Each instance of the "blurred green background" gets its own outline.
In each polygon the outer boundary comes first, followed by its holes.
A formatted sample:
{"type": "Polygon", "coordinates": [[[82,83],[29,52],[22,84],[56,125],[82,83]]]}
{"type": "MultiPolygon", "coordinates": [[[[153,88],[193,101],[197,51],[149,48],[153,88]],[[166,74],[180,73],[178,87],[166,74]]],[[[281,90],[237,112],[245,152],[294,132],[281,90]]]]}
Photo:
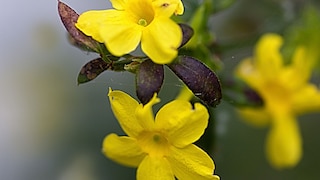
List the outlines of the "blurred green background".
{"type": "MultiPolygon", "coordinates": [[[[102,139],[108,134],[112,132],[119,134],[123,133],[112,113],[107,96],[108,87],[124,90],[135,97],[134,76],[127,72],[105,72],[92,82],[78,86],[76,80],[80,68],[87,62],[97,57],[97,55],[82,51],[70,45],[66,37],[66,32],[58,16],[56,0],[38,0],[20,1],[15,0],[2,2],[0,14],[1,23],[0,52],[1,56],[0,75],[1,80],[0,101],[0,180],[92,180],[135,179],[135,169],[124,167],[113,162],[103,156],[101,152],[102,139]]],[[[304,151],[303,159],[295,168],[281,171],[275,170],[267,164],[264,152],[264,142],[267,129],[255,129],[241,121],[235,112],[231,102],[223,101],[218,107],[213,110],[216,120],[214,127],[216,133],[214,148],[211,153],[216,165],[215,173],[225,180],[242,179],[249,180],[318,179],[320,163],[320,141],[318,140],[320,123],[319,113],[299,117],[304,151]]],[[[291,23],[299,18],[301,9],[312,1],[294,0],[238,0],[231,7],[215,14],[210,20],[210,24],[219,44],[229,49],[220,55],[224,65],[221,75],[230,76],[233,68],[238,62],[252,53],[252,46],[263,32],[281,32],[291,23]]],[[[160,94],[161,105],[174,98],[178,93],[181,83],[167,68],[164,84],[160,94]]],[[[105,9],[111,5],[108,0],[64,0],[69,5],[79,13],[92,9],[105,9]]],[[[312,5],[319,9],[319,2],[315,0],[312,5]]],[[[192,7],[186,6],[186,11],[192,7]]]]}

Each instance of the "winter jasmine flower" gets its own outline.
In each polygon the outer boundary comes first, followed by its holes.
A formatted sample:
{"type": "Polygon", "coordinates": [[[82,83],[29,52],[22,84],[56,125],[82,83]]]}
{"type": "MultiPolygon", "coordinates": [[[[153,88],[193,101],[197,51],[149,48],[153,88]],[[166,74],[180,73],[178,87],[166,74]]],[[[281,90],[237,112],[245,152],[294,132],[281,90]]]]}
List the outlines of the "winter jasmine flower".
{"type": "Polygon", "coordinates": [[[135,50],[140,43],[142,51],[154,62],[160,64],[166,64],[171,62],[176,57],[178,53],[177,49],[180,45],[182,41],[182,32],[178,24],[169,18],[174,14],[182,14],[184,10],[181,0],[110,0],[114,9],[88,11],[80,15],[76,25],[77,28],[87,35],[92,37],[98,41],[105,44],[110,53],[116,56],[121,56],[129,53],[135,50]]]}
{"type": "Polygon", "coordinates": [[[109,96],[111,107],[123,130],[129,136],[119,136],[115,134],[111,134],[106,137],[103,143],[103,153],[112,160],[124,165],[134,167],[138,167],[136,176],[138,180],[162,180],[169,179],[174,180],[175,178],[186,180],[194,180],[219,179],[219,176],[213,175],[214,169],[214,163],[208,154],[192,143],[198,140],[207,126],[209,115],[206,108],[199,103],[194,104],[194,108],[188,101],[179,100],[175,100],[163,106],[158,112],[154,118],[152,110],[152,106],[160,101],[156,95],[144,106],[122,91],[112,91],[110,88],[109,96]]]}
{"type": "Polygon", "coordinates": [[[270,130],[267,136],[266,147],[267,158],[272,165],[277,168],[293,167],[300,161],[302,154],[302,140],[298,124],[296,117],[301,114],[312,111],[320,111],[320,93],[316,86],[309,82],[313,62],[308,60],[309,55],[304,47],[298,47],[295,51],[290,64],[285,64],[282,56],[280,52],[280,48],[283,40],[279,35],[273,34],[266,34],[261,38],[256,47],[254,57],[246,59],[240,64],[236,71],[237,75],[256,91],[262,98],[264,102],[263,108],[243,108],[239,111],[249,123],[259,126],[270,126],[270,130]]]}

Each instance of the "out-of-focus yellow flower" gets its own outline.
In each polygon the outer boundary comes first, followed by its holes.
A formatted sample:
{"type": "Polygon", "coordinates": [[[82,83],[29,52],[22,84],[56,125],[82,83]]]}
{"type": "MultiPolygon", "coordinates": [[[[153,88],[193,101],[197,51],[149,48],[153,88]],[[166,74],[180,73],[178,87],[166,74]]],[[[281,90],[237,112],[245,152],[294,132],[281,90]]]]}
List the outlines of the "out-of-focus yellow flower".
{"type": "Polygon", "coordinates": [[[193,108],[189,101],[175,100],[167,104],[160,109],[155,118],[153,117],[152,106],[161,100],[155,96],[144,106],[122,91],[112,91],[110,88],[109,96],[111,107],[123,130],[129,136],[118,136],[115,134],[110,134],[104,139],[103,146],[103,153],[112,160],[124,165],[134,167],[138,167],[137,176],[137,180],[157,180],[170,179],[174,180],[174,177],[186,180],[196,180],[219,179],[219,176],[213,175],[214,169],[214,163],[208,154],[192,143],[198,140],[207,126],[209,116],[207,110],[203,105],[196,103],[193,108]]]}
{"type": "Polygon", "coordinates": [[[182,32],[178,24],[169,18],[174,14],[183,14],[184,10],[184,7],[181,0],[110,0],[114,9],[88,11],[80,15],[75,26],[85,34],[106,45],[106,46],[112,55],[119,56],[129,53],[136,49],[141,41],[141,45],[142,51],[156,63],[161,64],[166,64],[171,62],[176,57],[178,52],[177,49],[180,45],[182,41],[182,32]]]}
{"type": "Polygon", "coordinates": [[[314,62],[307,59],[308,55],[305,47],[298,47],[295,51],[290,64],[285,65],[281,54],[280,49],[283,40],[279,35],[273,34],[266,34],[261,38],[256,47],[254,57],[246,59],[240,64],[236,71],[237,76],[244,80],[250,86],[261,96],[264,101],[264,106],[261,108],[244,108],[240,109],[240,113],[249,123],[260,126],[270,125],[271,128],[268,134],[266,142],[266,148],[267,158],[272,165],[277,168],[293,167],[298,163],[302,155],[302,141],[298,124],[295,117],[300,114],[312,111],[320,111],[320,93],[316,86],[308,82],[311,75],[311,72],[314,62]]]}

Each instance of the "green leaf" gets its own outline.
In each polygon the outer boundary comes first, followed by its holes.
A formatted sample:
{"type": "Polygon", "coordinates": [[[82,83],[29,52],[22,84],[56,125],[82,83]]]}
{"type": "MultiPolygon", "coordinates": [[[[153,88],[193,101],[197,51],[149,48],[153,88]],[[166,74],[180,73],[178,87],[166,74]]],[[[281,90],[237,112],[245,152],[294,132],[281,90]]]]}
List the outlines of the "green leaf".
{"type": "Polygon", "coordinates": [[[289,62],[292,60],[292,57],[296,48],[302,46],[306,48],[307,58],[305,56],[306,64],[311,64],[312,67],[318,65],[320,71],[320,53],[319,49],[320,43],[320,14],[318,9],[313,6],[309,5],[310,6],[306,6],[299,19],[296,19],[292,26],[289,27],[285,33],[284,38],[285,36],[285,45],[283,48],[284,56],[286,61],[289,62]]]}
{"type": "Polygon", "coordinates": [[[220,11],[225,10],[227,8],[228,8],[235,3],[236,0],[212,0],[213,2],[214,7],[213,9],[214,13],[216,13],[220,11]]]}

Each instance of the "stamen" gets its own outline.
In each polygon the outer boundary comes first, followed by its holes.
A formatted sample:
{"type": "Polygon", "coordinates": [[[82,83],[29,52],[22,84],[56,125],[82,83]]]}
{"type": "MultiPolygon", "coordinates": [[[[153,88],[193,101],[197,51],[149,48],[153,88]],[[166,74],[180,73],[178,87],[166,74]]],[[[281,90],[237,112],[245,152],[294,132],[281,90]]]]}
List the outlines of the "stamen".
{"type": "Polygon", "coordinates": [[[148,22],[144,19],[139,19],[138,24],[145,27],[146,26],[148,25],[148,22]]]}
{"type": "Polygon", "coordinates": [[[161,137],[160,136],[156,134],[156,135],[153,136],[153,141],[157,143],[159,143],[161,141],[161,137]]]}

